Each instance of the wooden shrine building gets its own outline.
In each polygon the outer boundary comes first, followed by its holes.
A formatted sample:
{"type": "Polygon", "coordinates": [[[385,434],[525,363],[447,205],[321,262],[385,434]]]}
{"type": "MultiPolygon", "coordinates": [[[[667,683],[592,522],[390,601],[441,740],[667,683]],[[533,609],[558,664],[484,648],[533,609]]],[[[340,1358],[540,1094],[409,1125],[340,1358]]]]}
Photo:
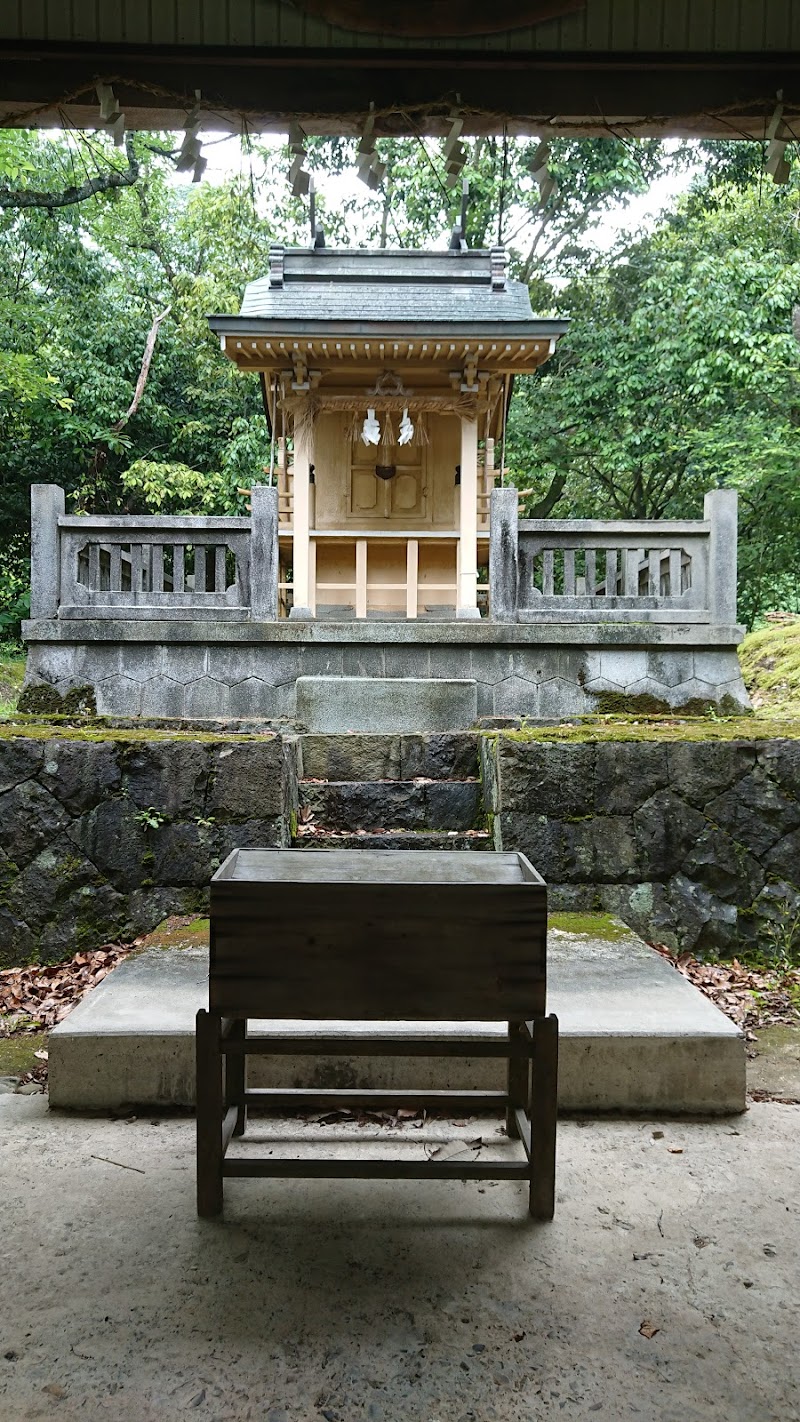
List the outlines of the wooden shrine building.
{"type": "Polygon", "coordinates": [[[526,286],[509,278],[504,250],[467,251],[461,226],[443,252],[326,249],[318,232],[310,250],[272,249],[267,275],[247,286],[240,314],[209,317],[227,356],[260,379],[271,430],[265,470],[253,469],[249,517],[68,515],[61,487],[32,486],[32,584],[26,681],[58,698],[90,695],[101,714],[278,723],[319,731],[432,731],[467,728],[483,718],[551,718],[613,710],[741,709],[748,704],[736,653],[736,492],[720,488],[707,494],[699,520],[520,520],[516,487],[502,487],[503,431],[516,375],[537,370],[552,354],[566,323],[533,315],[526,286]]]}
{"type": "Polygon", "coordinates": [[[497,458],[515,375],[536,370],[552,354],[566,322],[533,316],[527,286],[509,277],[505,250],[468,251],[457,230],[450,251],[298,249],[272,248],[268,275],[248,285],[239,315],[210,318],[225,353],[242,370],[260,373],[273,434],[270,475],[279,483],[280,607],[294,617],[479,617],[479,581],[488,581],[490,494],[501,474],[497,458]]]}

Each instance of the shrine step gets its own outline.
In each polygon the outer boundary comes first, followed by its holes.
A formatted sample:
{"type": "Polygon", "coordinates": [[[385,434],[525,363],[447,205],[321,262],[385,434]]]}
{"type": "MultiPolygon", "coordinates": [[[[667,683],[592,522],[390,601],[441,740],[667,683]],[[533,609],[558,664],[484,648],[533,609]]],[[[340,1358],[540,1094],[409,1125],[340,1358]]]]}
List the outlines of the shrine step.
{"type": "MultiPolygon", "coordinates": [[[[668,963],[618,921],[600,916],[594,921],[581,916],[579,932],[569,930],[569,914],[551,921],[548,943],[548,1010],[558,1014],[560,1026],[559,1102],[563,1110],[590,1112],[645,1112],[650,1115],[737,1112],[745,1109],[745,1046],[742,1032],[668,963]]],[[[194,1101],[194,1032],[196,1011],[208,1001],[208,951],[201,948],[153,948],[125,959],[49,1036],[50,1106],[75,1109],[188,1106],[194,1101]]],[[[253,1086],[373,1088],[389,1091],[503,1089],[505,1066],[488,1058],[364,1057],[349,1053],[327,1058],[309,1058],[300,1051],[295,1057],[253,1057],[248,1073],[253,1086]]],[[[251,1023],[251,1031],[290,1031],[301,1039],[347,1032],[457,1036],[481,1040],[506,1037],[505,1023],[343,1023],[303,1021],[290,1023],[251,1023]]]]}
{"type": "Polygon", "coordinates": [[[478,736],[468,732],[444,733],[427,735],[363,733],[305,734],[299,738],[302,776],[310,779],[340,781],[359,781],[412,780],[418,777],[437,779],[469,779],[478,777],[478,736]]]}
{"type": "MultiPolygon", "coordinates": [[[[299,676],[296,681],[296,714],[298,722],[313,732],[336,733],[342,728],[354,732],[388,734],[438,733],[471,729],[477,721],[477,684],[475,679],[409,675],[396,676],[356,675],[299,676]]],[[[395,664],[400,671],[406,659],[398,658],[395,664]]]]}
{"type": "Polygon", "coordinates": [[[479,780],[434,780],[326,781],[302,780],[299,786],[299,820],[301,824],[315,823],[327,829],[346,831],[388,829],[464,831],[484,827],[482,789],[479,780]]]}
{"type": "Polygon", "coordinates": [[[450,831],[416,831],[403,829],[344,831],[321,830],[313,823],[299,826],[294,842],[297,847],[344,849],[395,849],[464,851],[477,850],[492,850],[493,846],[489,832],[485,830],[450,831]]]}

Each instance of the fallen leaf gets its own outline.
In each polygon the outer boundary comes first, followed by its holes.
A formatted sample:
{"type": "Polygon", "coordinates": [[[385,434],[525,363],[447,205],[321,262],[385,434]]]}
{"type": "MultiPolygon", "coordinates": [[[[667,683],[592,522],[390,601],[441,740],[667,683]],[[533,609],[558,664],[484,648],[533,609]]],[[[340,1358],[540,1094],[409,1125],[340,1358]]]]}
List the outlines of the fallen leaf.
{"type": "Polygon", "coordinates": [[[445,1161],[459,1155],[473,1151],[480,1150],[484,1143],[481,1137],[466,1141],[453,1141],[433,1148],[428,1154],[428,1159],[432,1160],[445,1161]]]}
{"type": "Polygon", "coordinates": [[[674,1154],[680,1154],[684,1153],[683,1148],[679,1147],[668,1147],[668,1152],[674,1154]]]}
{"type": "Polygon", "coordinates": [[[639,1334],[649,1340],[655,1337],[661,1330],[649,1320],[643,1320],[638,1330],[639,1334]]]}

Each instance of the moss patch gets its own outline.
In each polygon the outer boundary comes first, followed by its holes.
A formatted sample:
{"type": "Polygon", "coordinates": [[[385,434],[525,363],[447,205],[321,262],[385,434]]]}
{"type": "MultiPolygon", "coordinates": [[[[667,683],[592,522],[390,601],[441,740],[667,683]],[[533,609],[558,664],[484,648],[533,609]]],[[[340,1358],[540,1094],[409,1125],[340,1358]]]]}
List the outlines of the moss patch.
{"type": "Polygon", "coordinates": [[[518,730],[486,733],[499,740],[521,743],[534,742],[591,743],[609,741],[637,741],[694,742],[743,740],[800,739],[800,714],[793,716],[775,716],[698,717],[683,719],[679,717],[583,717],[555,726],[525,726],[518,730]]]}
{"type": "Polygon", "coordinates": [[[24,689],[19,698],[18,707],[21,712],[35,714],[96,715],[96,702],[94,688],[89,685],[73,688],[62,695],[52,686],[45,684],[36,684],[24,689]]]}
{"type": "Polygon", "coordinates": [[[36,1051],[47,1047],[47,1034],[43,1033],[24,1035],[20,1034],[0,1038],[0,1076],[21,1076],[39,1066],[40,1062],[35,1056],[36,1051]]]}
{"type": "Polygon", "coordinates": [[[196,948],[207,948],[209,944],[209,920],[205,918],[192,918],[184,916],[174,916],[165,920],[141,941],[141,948],[177,949],[196,948]]]}
{"type": "Polygon", "coordinates": [[[575,912],[566,912],[548,915],[548,928],[573,935],[583,935],[609,942],[617,941],[630,936],[630,930],[616,918],[607,914],[583,914],[575,912]]]}
{"type": "MultiPolygon", "coordinates": [[[[675,709],[667,701],[648,694],[633,695],[628,693],[604,691],[593,695],[594,705],[597,714],[640,716],[675,716],[675,709]]],[[[726,715],[742,715],[740,708],[732,698],[727,695],[720,701],[704,698],[694,698],[681,705],[679,712],[681,718],[719,714],[726,715]]]]}
{"type": "Polygon", "coordinates": [[[109,728],[101,721],[94,721],[82,726],[76,726],[73,719],[66,717],[62,719],[53,718],[43,722],[40,718],[27,719],[15,715],[0,723],[0,739],[20,738],[45,740],[60,739],[93,742],[105,741],[122,743],[167,742],[181,740],[204,743],[237,743],[251,741],[263,744],[274,733],[205,732],[196,730],[128,729],[109,728]]]}
{"type": "Polygon", "coordinates": [[[754,706],[758,710],[788,712],[800,715],[800,618],[791,622],[771,624],[747,636],[740,646],[739,653],[743,677],[754,706]]]}

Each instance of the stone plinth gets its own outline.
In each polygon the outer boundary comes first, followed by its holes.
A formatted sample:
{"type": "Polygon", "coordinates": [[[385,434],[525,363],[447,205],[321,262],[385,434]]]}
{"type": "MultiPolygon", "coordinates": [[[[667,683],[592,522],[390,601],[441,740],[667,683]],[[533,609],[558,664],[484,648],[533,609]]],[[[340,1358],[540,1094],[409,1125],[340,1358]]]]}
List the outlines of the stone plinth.
{"type": "MultiPolygon", "coordinates": [[[[741,628],[690,623],[593,623],[585,618],[507,624],[486,622],[265,622],[142,617],[111,618],[84,617],[39,619],[24,624],[29,648],[26,685],[53,687],[59,694],[91,686],[100,714],[184,717],[299,717],[298,680],[306,678],[360,678],[372,681],[474,682],[476,716],[524,716],[534,719],[619,711],[654,713],[710,704],[730,712],[749,708],[736,653],[741,628]]],[[[435,729],[463,729],[466,703],[457,697],[449,725],[437,718],[435,729]]],[[[312,729],[357,730],[355,723],[318,723],[312,729]]],[[[425,730],[420,722],[386,729],[425,730]]]]}
{"type": "MultiPolygon", "coordinates": [[[[745,1047],[740,1031],[672,967],[619,922],[601,918],[578,934],[551,929],[548,945],[548,1010],[558,1013],[560,1025],[559,1102],[563,1110],[722,1113],[743,1111],[745,1104],[745,1047]]],[[[208,957],[204,949],[151,949],[122,963],[49,1037],[50,1106],[77,1109],[117,1107],[124,1103],[153,1106],[192,1105],[194,1098],[194,1022],[196,1010],[208,1002],[208,957]]],[[[492,1089],[501,1087],[502,1065],[487,1059],[424,1059],[341,1057],[312,1063],[301,1057],[251,1058],[250,1078],[253,1085],[378,1087],[384,1089],[492,1089]]],[[[386,1030],[474,1036],[506,1036],[505,1023],[386,1024],[386,1030]]],[[[344,1023],[256,1023],[255,1030],[329,1035],[345,1029],[344,1023]]],[[[346,1024],[347,1029],[375,1034],[379,1024],[346,1024]]]]}

